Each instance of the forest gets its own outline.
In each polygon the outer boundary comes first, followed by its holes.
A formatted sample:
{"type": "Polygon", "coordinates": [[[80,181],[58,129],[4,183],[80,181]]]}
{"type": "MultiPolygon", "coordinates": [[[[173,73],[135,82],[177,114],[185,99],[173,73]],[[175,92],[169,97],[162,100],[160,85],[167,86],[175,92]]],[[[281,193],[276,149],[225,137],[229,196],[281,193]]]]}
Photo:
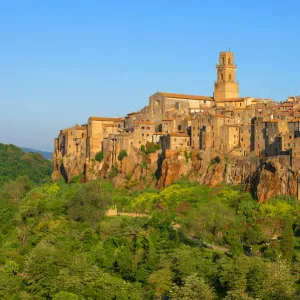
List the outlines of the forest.
{"type": "MultiPolygon", "coordinates": [[[[76,178],[67,185],[62,178],[52,183],[48,175],[45,161],[41,160],[40,169],[35,161],[35,172],[40,172],[37,178],[30,169],[26,175],[23,167],[13,168],[13,161],[6,163],[7,176],[1,172],[2,184],[0,188],[0,299],[26,300],[33,299],[78,300],[102,299],[106,300],[145,299],[217,299],[245,300],[256,299],[300,299],[300,205],[293,196],[278,196],[261,205],[240,188],[226,185],[222,185],[212,188],[182,179],[162,190],[157,190],[149,187],[142,191],[131,189],[115,189],[109,180],[100,179],[85,183],[76,178]],[[113,208],[117,215],[107,213],[113,208]]],[[[15,161],[18,166],[23,160],[19,158],[15,161]]],[[[0,168],[4,170],[3,159],[0,168]]]]}

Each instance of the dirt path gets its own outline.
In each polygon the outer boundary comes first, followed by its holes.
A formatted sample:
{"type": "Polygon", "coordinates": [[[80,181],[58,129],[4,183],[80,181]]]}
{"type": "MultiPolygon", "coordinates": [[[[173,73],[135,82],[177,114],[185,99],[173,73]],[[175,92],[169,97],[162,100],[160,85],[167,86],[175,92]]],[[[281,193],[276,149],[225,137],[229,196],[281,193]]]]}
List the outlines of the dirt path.
{"type": "Polygon", "coordinates": [[[146,214],[138,213],[134,213],[118,212],[117,210],[114,206],[113,208],[109,209],[106,214],[106,216],[120,216],[137,217],[141,218],[144,217],[151,218],[151,216],[146,214]]]}

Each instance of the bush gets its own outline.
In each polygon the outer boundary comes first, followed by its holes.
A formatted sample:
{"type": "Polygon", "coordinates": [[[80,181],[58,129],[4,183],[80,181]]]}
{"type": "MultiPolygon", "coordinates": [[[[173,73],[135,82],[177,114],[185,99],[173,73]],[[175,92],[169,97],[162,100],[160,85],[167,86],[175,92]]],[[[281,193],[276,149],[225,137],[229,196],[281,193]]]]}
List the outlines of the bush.
{"type": "Polygon", "coordinates": [[[118,156],[118,160],[121,161],[126,157],[128,156],[127,151],[126,150],[122,150],[122,152],[121,150],[118,156]]]}
{"type": "Polygon", "coordinates": [[[159,150],[160,150],[160,146],[158,144],[151,142],[153,143],[147,143],[146,146],[146,150],[144,152],[147,154],[154,153],[159,150]]]}
{"type": "Polygon", "coordinates": [[[146,151],[146,149],[144,145],[141,145],[141,146],[140,150],[145,153],[146,151]]]}
{"type": "Polygon", "coordinates": [[[101,151],[99,152],[95,155],[95,160],[99,162],[102,162],[104,158],[103,152],[101,151]]]}
{"type": "Polygon", "coordinates": [[[62,291],[63,292],[60,292],[53,297],[53,300],[78,300],[78,296],[74,294],[62,291]]]}

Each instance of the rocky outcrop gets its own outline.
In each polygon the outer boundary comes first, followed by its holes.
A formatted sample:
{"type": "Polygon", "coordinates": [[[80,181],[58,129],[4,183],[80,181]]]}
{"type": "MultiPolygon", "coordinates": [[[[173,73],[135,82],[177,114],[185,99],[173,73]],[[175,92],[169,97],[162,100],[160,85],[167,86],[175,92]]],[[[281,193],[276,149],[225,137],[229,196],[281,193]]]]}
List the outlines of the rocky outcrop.
{"type": "Polygon", "coordinates": [[[54,171],[52,175],[52,179],[54,180],[61,176],[63,176],[66,182],[70,182],[72,179],[74,177],[84,173],[85,161],[85,157],[72,155],[73,156],[57,157],[55,161],[56,165],[54,167],[54,171]]]}
{"type": "Polygon", "coordinates": [[[116,187],[142,189],[148,186],[154,186],[160,189],[172,184],[176,180],[185,176],[190,180],[205,184],[211,187],[224,183],[234,185],[241,185],[255,197],[260,203],[277,195],[297,195],[297,172],[290,167],[290,161],[288,156],[282,156],[265,159],[260,159],[256,157],[242,157],[224,156],[202,152],[192,151],[192,152],[168,150],[163,153],[160,151],[150,154],[146,154],[134,148],[127,157],[113,165],[110,161],[105,160],[100,163],[96,161],[87,162],[79,157],[73,156],[57,159],[60,163],[53,175],[54,179],[62,174],[68,183],[75,176],[84,173],[86,182],[98,178],[110,178],[116,187]]]}
{"type": "Polygon", "coordinates": [[[176,154],[167,155],[163,162],[161,176],[158,183],[158,187],[162,188],[172,183],[177,179],[183,176],[187,175],[190,180],[199,182],[201,184],[205,184],[212,187],[218,185],[223,182],[234,185],[249,185],[252,175],[256,170],[259,165],[259,159],[251,157],[225,157],[217,156],[212,158],[205,153],[200,154],[196,152],[191,152],[189,159],[186,159],[186,155],[181,154],[175,155],[176,154]]]}
{"type": "Polygon", "coordinates": [[[254,173],[253,173],[249,187],[249,189],[254,197],[260,202],[264,202],[264,201],[277,195],[291,195],[296,196],[297,192],[297,175],[296,171],[291,168],[289,164],[288,156],[286,160],[281,159],[277,157],[272,158],[261,161],[260,165],[254,173]]]}

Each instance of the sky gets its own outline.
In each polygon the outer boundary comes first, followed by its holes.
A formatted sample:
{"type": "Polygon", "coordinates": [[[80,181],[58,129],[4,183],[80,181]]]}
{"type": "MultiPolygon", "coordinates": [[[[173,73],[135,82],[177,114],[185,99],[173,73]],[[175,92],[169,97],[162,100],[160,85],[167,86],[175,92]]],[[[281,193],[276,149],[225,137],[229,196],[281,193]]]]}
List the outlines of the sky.
{"type": "Polygon", "coordinates": [[[90,116],[123,116],[148,104],[149,96],[158,91],[212,96],[219,52],[231,49],[234,53],[241,96],[262,97],[282,101],[291,95],[300,95],[300,25],[299,18],[300,4],[298,0],[275,1],[263,0],[242,1],[160,0],[145,1],[117,0],[110,1],[70,0],[25,0],[0,0],[0,142],[49,151],[53,151],[53,140],[59,133],[60,129],[86,123],[90,116]]]}

